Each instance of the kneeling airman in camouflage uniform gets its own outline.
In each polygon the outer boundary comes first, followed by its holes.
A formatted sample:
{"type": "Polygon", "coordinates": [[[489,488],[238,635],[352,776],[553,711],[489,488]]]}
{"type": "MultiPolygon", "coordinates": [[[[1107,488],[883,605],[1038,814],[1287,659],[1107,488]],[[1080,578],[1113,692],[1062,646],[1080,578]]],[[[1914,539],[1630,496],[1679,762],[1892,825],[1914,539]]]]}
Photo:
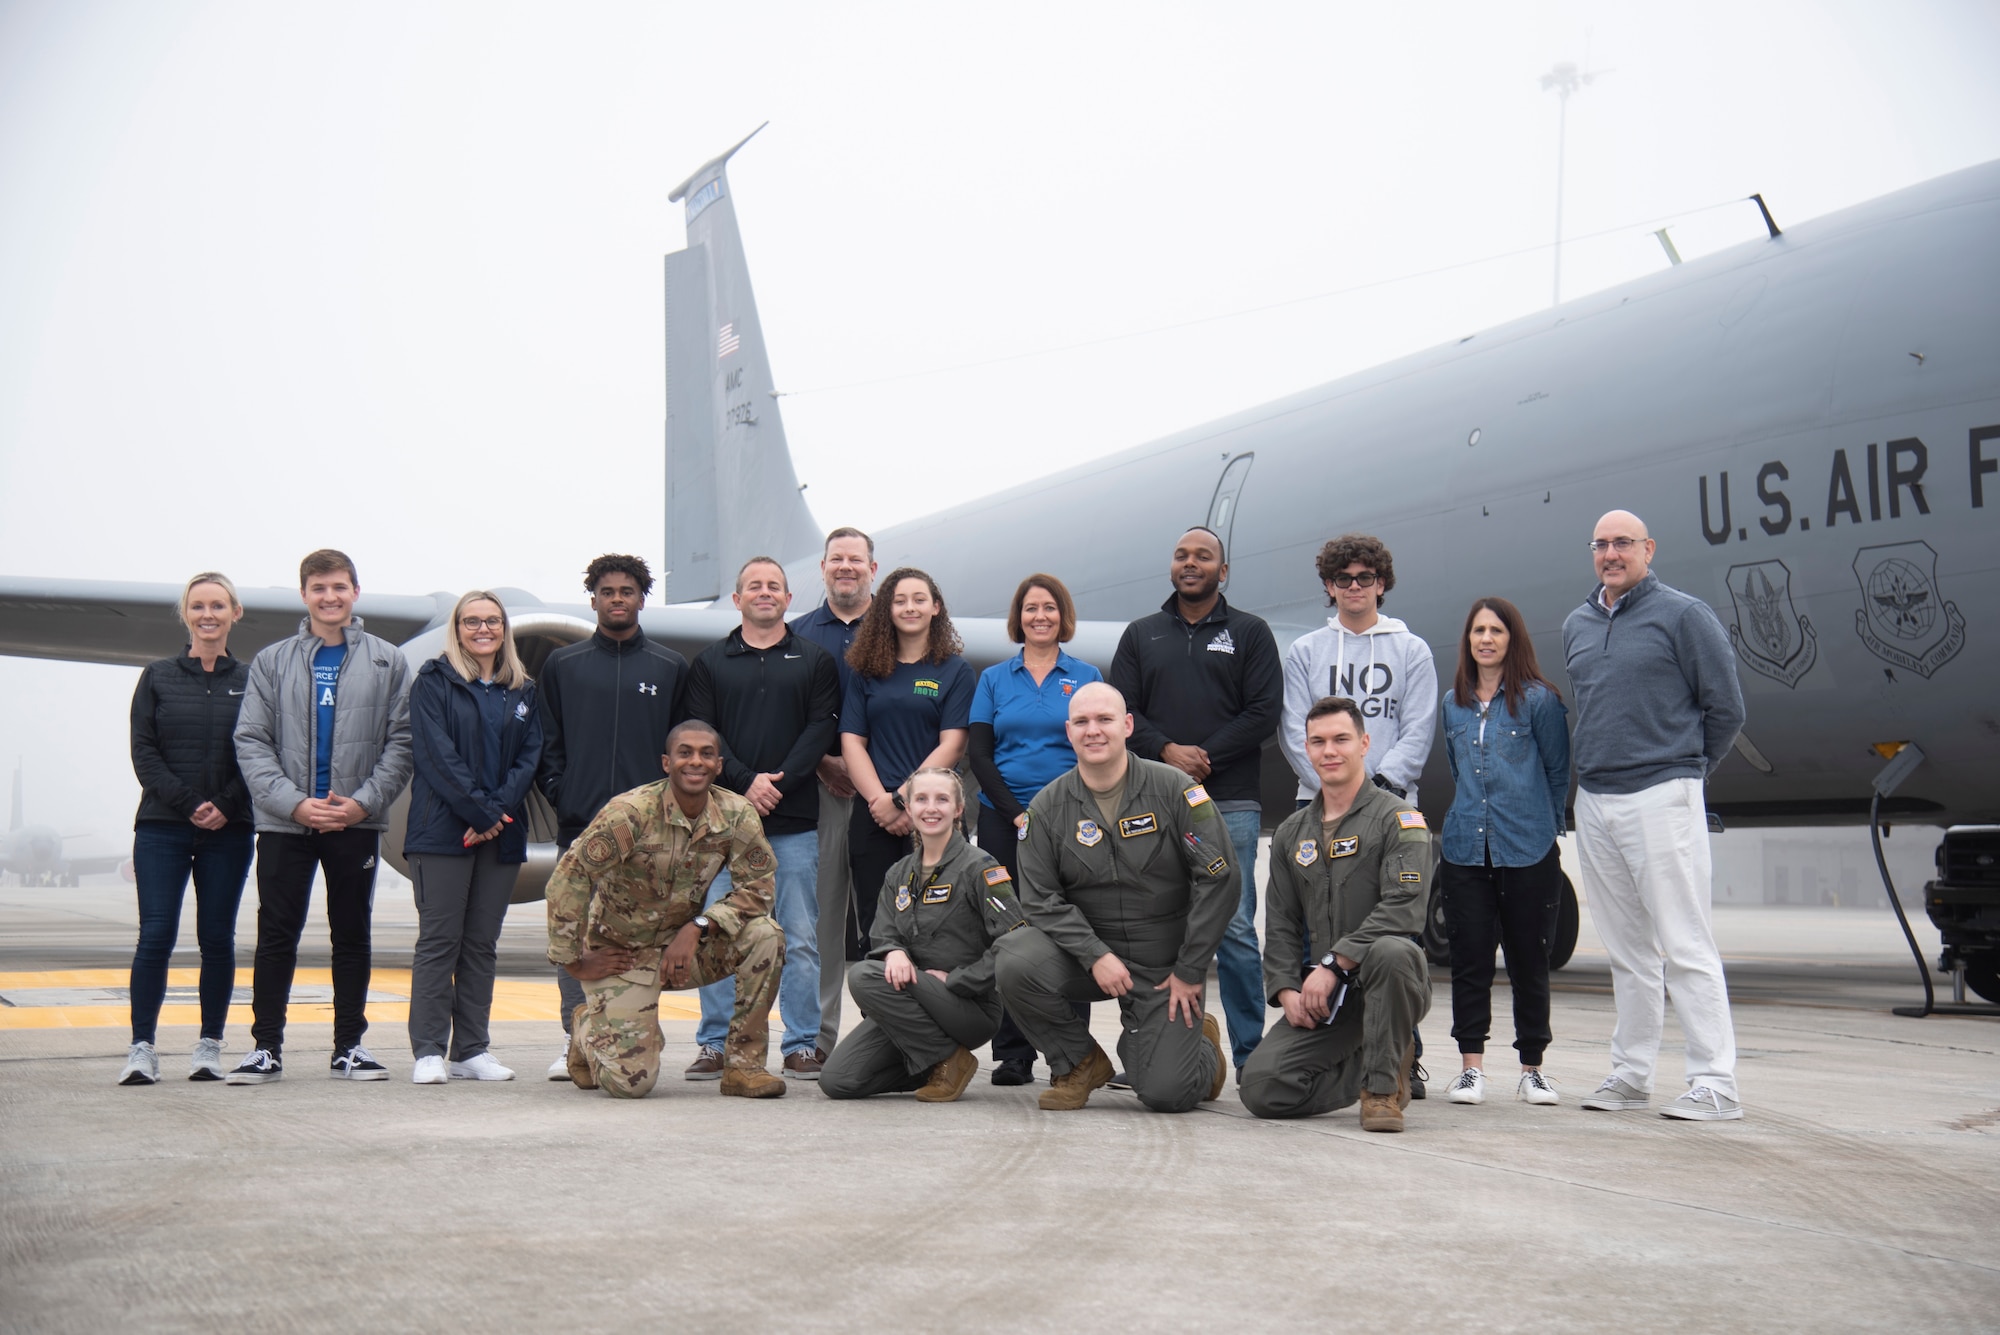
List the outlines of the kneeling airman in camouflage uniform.
{"type": "Polygon", "coordinates": [[[710,787],[721,766],[720,741],[710,725],[689,720],[669,732],[663,762],[669,778],[613,797],[562,857],[548,885],[549,959],[582,981],[587,1001],[576,1011],[568,1063],[575,1086],[621,1097],[643,1097],[658,1080],[663,1039],[657,1017],[661,990],[690,990],[734,976],[737,994],[725,1047],[722,1094],[766,1099],[784,1095],[785,1082],[767,1071],[768,1017],[782,974],[785,937],[772,918],[775,859],[753,805],[738,795],[710,787]],[[703,910],[707,887],[726,866],[731,877],[731,893],[703,910]]]}
{"type": "Polygon", "coordinates": [[[970,845],[958,831],[964,808],[963,790],[954,770],[933,767],[917,770],[904,785],[902,795],[922,848],[897,863],[885,879],[874,921],[870,957],[851,966],[847,983],[866,1021],[840,1041],[821,1072],[820,1091],[839,1099],[914,1090],[920,1102],[956,1101],[978,1069],[972,1050],[992,1040],[1003,1010],[993,982],[997,942],[1025,922],[1008,872],[989,854],[970,845]]]}
{"type": "Polygon", "coordinates": [[[1330,696],[1313,704],[1305,719],[1305,749],[1321,780],[1320,794],[1281,824],[1272,839],[1264,954],[1267,997],[1285,1011],[1253,1051],[1240,1080],[1240,1100],[1253,1115],[1268,1118],[1308,1116],[1360,1103],[1361,1126],[1368,1131],[1400,1132],[1409,1098],[1414,1026],[1428,1011],[1431,997],[1425,956],[1410,937],[1422,929],[1432,864],[1429,833],[1423,815],[1393,794],[1367,781],[1364,760],[1370,738],[1354,701],[1330,696]],[[1316,963],[1305,968],[1308,940],[1316,963]]]}
{"type": "Polygon", "coordinates": [[[1021,899],[1030,926],[1003,937],[997,961],[998,984],[1007,1011],[1052,1067],[1051,1087],[1038,1100],[1044,1110],[1076,1110],[1114,1074],[1109,1059],[1071,1008],[1070,1001],[1118,1000],[1123,1031],[1117,1047],[1136,1096],[1155,1111],[1182,1112],[1220,1094],[1228,1070],[1216,1020],[1201,1010],[1208,966],[1239,902],[1240,886],[1226,826],[1212,799],[1181,770],[1127,754],[1133,722],[1120,692],[1105,683],[1091,683],[1074,693],[1066,730],[1080,764],[1045,787],[1031,803],[1020,860],[1021,899]]]}

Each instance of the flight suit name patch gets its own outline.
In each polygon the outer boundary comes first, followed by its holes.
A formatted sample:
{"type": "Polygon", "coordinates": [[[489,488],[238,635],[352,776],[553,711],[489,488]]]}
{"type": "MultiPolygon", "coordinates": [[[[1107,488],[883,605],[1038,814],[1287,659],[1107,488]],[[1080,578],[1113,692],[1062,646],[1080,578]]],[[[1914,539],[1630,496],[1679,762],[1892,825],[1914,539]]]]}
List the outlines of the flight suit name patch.
{"type": "Polygon", "coordinates": [[[1118,826],[1121,837],[1128,838],[1138,835],[1154,833],[1158,831],[1156,813],[1150,813],[1119,819],[1118,826]]]}
{"type": "Polygon", "coordinates": [[[1307,839],[1299,843],[1295,851],[1295,861],[1301,868],[1311,866],[1318,858],[1317,840],[1307,839]]]}
{"type": "Polygon", "coordinates": [[[1226,857],[1219,856],[1207,864],[1206,871],[1210,876],[1219,875],[1226,869],[1228,864],[1226,857]]]}
{"type": "Polygon", "coordinates": [[[922,895],[922,904],[934,904],[946,902],[949,898],[953,887],[951,883],[926,885],[922,895]]]}
{"type": "Polygon", "coordinates": [[[1359,850],[1359,836],[1349,836],[1331,840],[1328,851],[1328,856],[1332,858],[1339,858],[1355,855],[1359,850]]]}
{"type": "Polygon", "coordinates": [[[1094,820],[1084,819],[1077,823],[1076,840],[1085,847],[1093,847],[1103,839],[1104,835],[1103,831],[1094,820]]]}
{"type": "Polygon", "coordinates": [[[1423,877],[1421,873],[1412,871],[1406,871],[1399,874],[1398,879],[1400,883],[1413,884],[1422,884],[1423,877]]]}

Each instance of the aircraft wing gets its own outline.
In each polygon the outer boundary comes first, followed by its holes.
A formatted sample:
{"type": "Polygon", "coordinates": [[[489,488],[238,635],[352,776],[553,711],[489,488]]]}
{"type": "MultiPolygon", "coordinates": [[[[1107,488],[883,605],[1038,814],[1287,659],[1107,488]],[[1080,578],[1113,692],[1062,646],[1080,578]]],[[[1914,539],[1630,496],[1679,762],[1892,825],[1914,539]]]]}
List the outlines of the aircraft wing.
{"type": "Polygon", "coordinates": [[[71,874],[82,875],[119,871],[128,858],[128,854],[85,857],[65,857],[63,861],[66,868],[71,874]]]}
{"type": "MultiPolygon", "coordinates": [[[[174,653],[188,642],[176,614],[182,586],[175,584],[0,576],[0,655],[139,666],[174,653]]],[[[238,592],[247,613],[232,637],[232,651],[245,660],[258,649],[293,634],[303,613],[297,590],[289,588],[242,588],[238,592]]],[[[369,631],[399,645],[447,617],[454,602],[453,595],[379,595],[364,593],[356,610],[369,631]]]]}

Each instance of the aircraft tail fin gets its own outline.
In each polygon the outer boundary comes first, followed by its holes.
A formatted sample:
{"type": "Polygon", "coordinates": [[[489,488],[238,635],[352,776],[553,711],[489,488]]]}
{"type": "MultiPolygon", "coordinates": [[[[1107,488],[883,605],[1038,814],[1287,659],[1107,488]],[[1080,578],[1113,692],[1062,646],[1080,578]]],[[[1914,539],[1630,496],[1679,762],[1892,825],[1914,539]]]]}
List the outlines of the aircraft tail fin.
{"type": "Polygon", "coordinates": [[[12,786],[9,831],[18,831],[24,824],[24,811],[22,786],[23,780],[22,763],[18,760],[13,776],[12,786]]]}
{"type": "Polygon", "coordinates": [[[729,589],[743,560],[762,553],[786,563],[817,550],[821,535],[801,492],[790,457],[726,174],[726,163],[750,135],[684,180],[669,199],[685,202],[688,245],[666,257],[666,553],[665,602],[711,599],[729,589]]]}

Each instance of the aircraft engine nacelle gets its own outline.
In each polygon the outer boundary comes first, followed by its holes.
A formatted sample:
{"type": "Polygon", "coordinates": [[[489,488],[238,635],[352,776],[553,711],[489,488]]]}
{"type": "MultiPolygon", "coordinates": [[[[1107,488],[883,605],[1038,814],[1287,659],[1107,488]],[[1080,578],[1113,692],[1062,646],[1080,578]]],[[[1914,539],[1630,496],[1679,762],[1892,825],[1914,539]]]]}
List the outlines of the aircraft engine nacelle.
{"type": "MultiPolygon", "coordinates": [[[[510,606],[509,615],[517,649],[529,673],[538,676],[548,655],[556,649],[589,637],[595,629],[594,621],[570,614],[540,610],[514,611],[510,606]]],[[[522,903],[541,899],[558,857],[556,845],[557,818],[551,805],[536,787],[528,794],[528,857],[515,884],[511,902],[522,903]]],[[[407,787],[390,808],[382,850],[389,863],[407,877],[408,867],[403,855],[410,796],[407,787]]],[[[443,651],[446,628],[440,626],[426,631],[401,646],[413,670],[443,651]]]]}

